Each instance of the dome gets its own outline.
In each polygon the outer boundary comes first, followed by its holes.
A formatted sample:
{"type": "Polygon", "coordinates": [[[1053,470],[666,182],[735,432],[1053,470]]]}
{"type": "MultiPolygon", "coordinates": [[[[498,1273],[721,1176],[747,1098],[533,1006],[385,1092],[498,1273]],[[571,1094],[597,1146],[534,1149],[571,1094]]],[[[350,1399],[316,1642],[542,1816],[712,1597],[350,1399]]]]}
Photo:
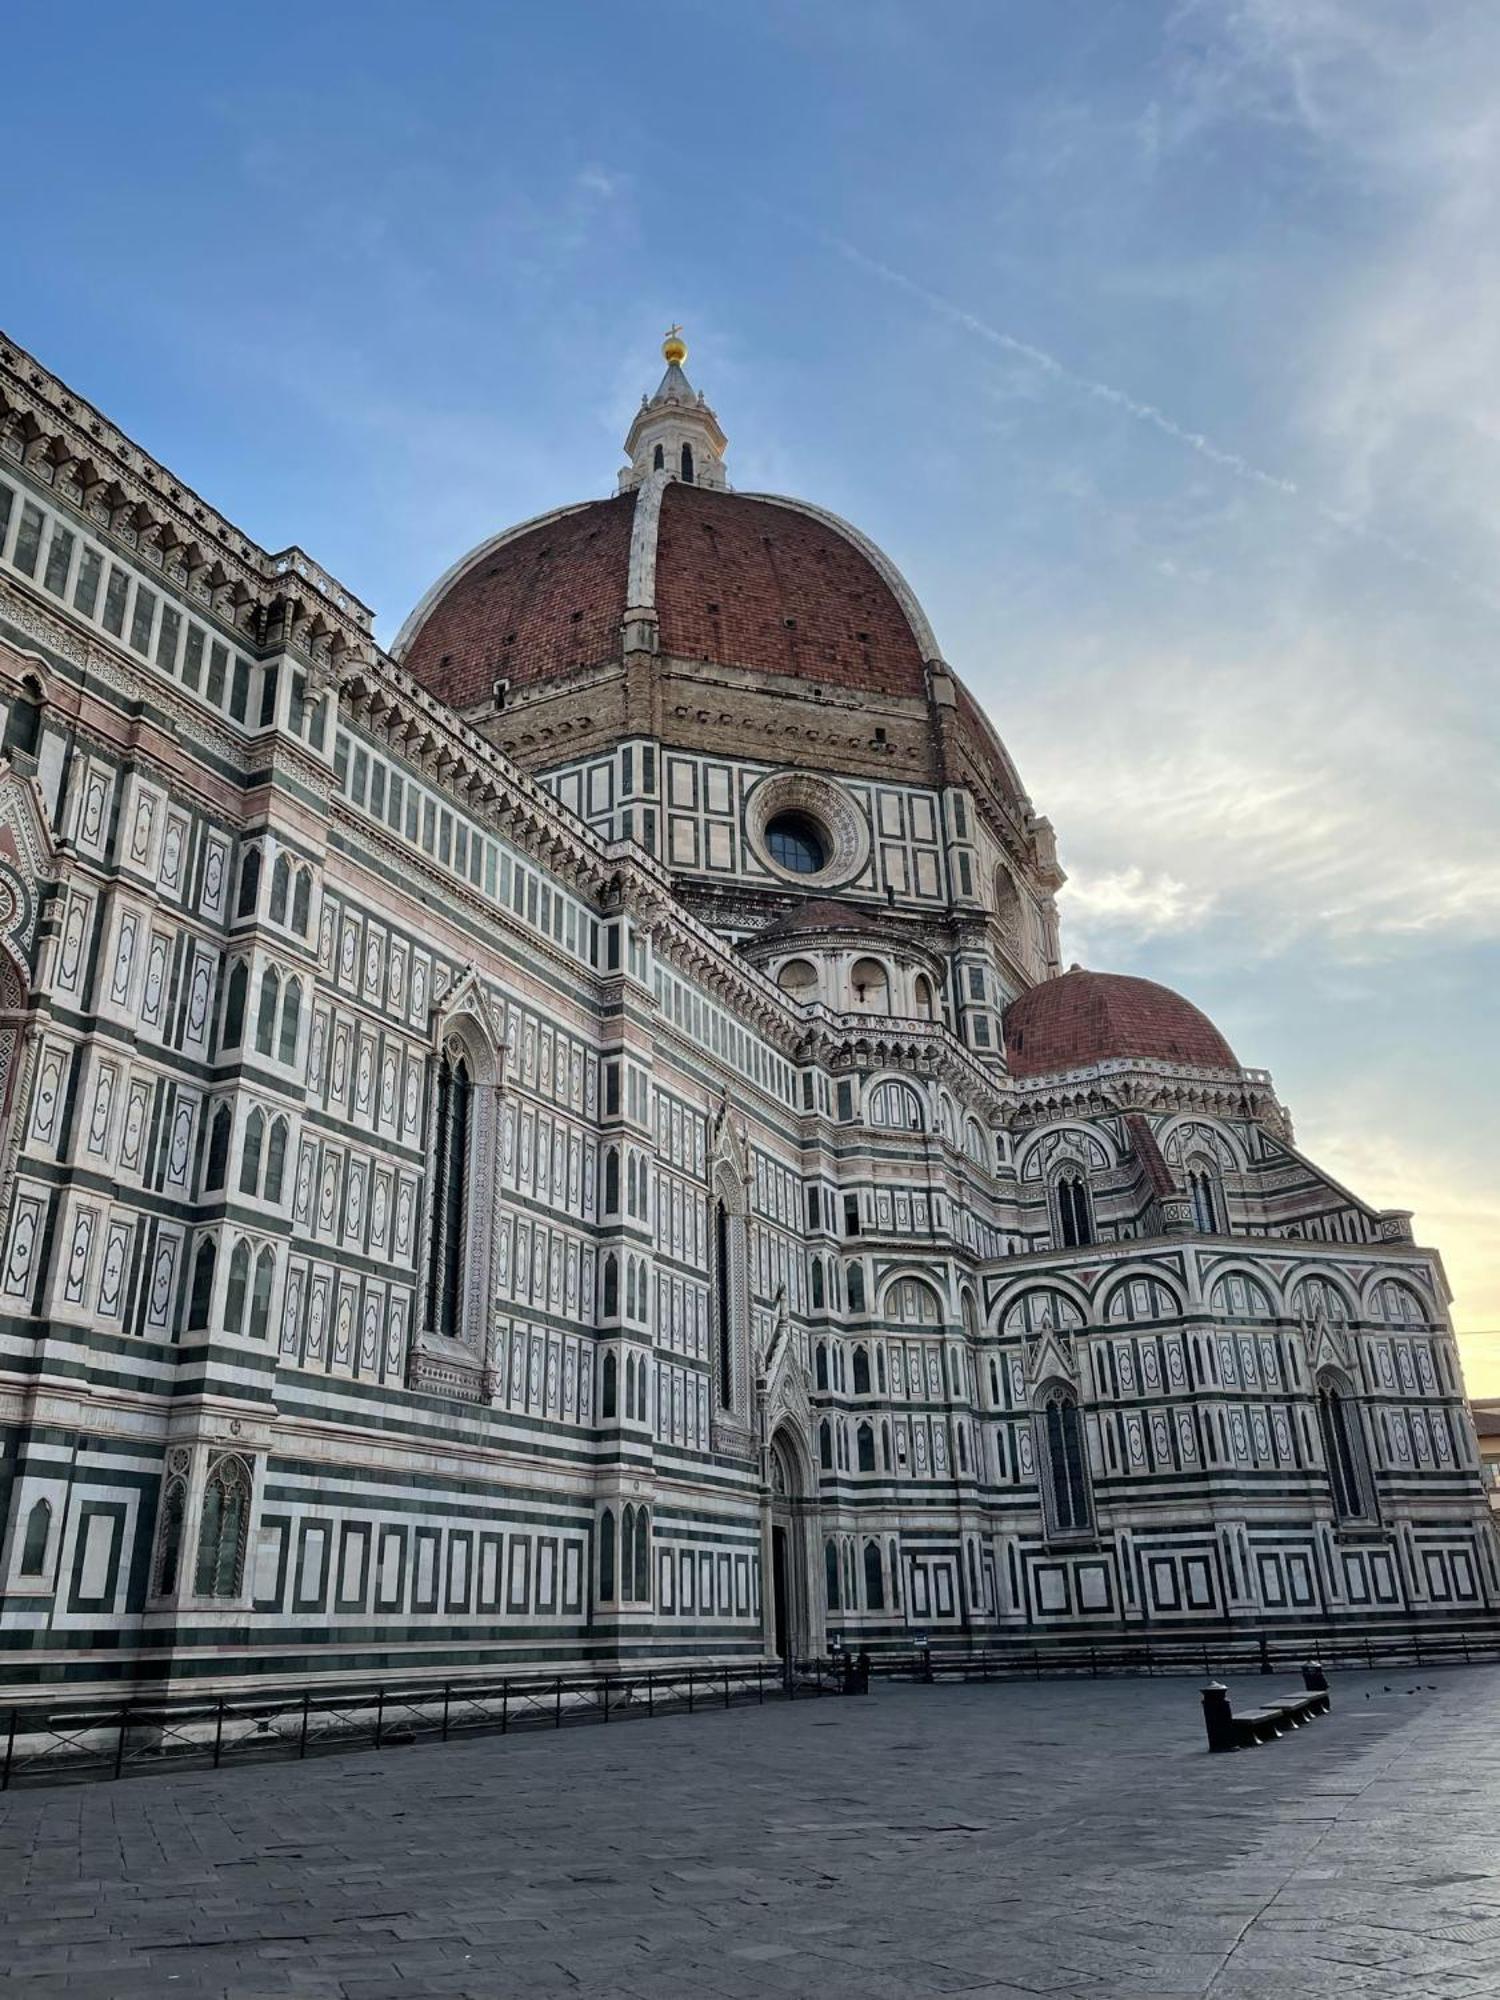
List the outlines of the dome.
{"type": "Polygon", "coordinates": [[[1002,1024],[1010,1074],[1019,1077],[1065,1072],[1112,1059],[1140,1059],[1187,1067],[1237,1070],[1240,1065],[1226,1041],[1206,1015],[1174,991],[1147,979],[1075,969],[1023,992],[1006,1009],[1002,1024]]]}
{"type": "Polygon", "coordinates": [[[492,702],[497,681],[518,692],[535,683],[607,666],[619,660],[626,612],[656,615],[659,651],[669,656],[887,697],[924,700],[931,637],[890,566],[844,524],[795,502],[674,481],[551,514],[485,543],[442,579],[413,614],[396,645],[404,666],[439,698],[461,711],[492,702]]]}

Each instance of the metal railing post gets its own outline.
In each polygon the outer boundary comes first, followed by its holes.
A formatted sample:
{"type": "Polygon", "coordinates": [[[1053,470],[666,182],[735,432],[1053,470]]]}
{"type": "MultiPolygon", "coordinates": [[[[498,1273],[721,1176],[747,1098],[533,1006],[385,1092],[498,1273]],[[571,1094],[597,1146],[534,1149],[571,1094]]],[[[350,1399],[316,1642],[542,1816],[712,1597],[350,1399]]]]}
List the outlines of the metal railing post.
{"type": "Polygon", "coordinates": [[[508,1678],[502,1678],[501,1734],[508,1733],[508,1705],[509,1689],[508,1678]]]}
{"type": "Polygon", "coordinates": [[[723,1704],[726,1709],[730,1706],[730,1669],[726,1666],[724,1670],[724,1699],[723,1704]]]}
{"type": "Polygon", "coordinates": [[[602,1677],[601,1683],[602,1691],[602,1720],[607,1724],[610,1718],[609,1703],[609,1681],[607,1675],[602,1677]]]}
{"type": "Polygon", "coordinates": [[[385,1691],[382,1687],[378,1692],[377,1714],[373,1741],[376,1748],[382,1747],[383,1737],[383,1713],[385,1701],[385,1691]]]}
{"type": "Polygon", "coordinates": [[[221,1696],[217,1705],[213,1766],[216,1770],[220,1767],[221,1759],[224,1715],[224,1701],[221,1696]]]}
{"type": "Polygon", "coordinates": [[[693,1714],[694,1706],[694,1675],[691,1666],[688,1671],[687,1681],[688,1689],[688,1712],[693,1714]]]}
{"type": "Polygon", "coordinates": [[[3,1775],[0,1779],[0,1791],[8,1791],[11,1777],[17,1721],[17,1712],[13,1706],[10,1711],[4,1760],[3,1775]]]}
{"type": "Polygon", "coordinates": [[[555,1728],[560,1729],[562,1725],[562,1678],[560,1674],[556,1677],[555,1700],[555,1728]]]}
{"type": "Polygon", "coordinates": [[[298,1753],[299,1759],[306,1757],[309,1723],[310,1701],[311,1697],[310,1690],[305,1690],[303,1700],[298,1753]]]}
{"type": "Polygon", "coordinates": [[[449,1735],[450,1690],[450,1684],[445,1682],[443,1688],[443,1707],[441,1731],[441,1740],[447,1742],[449,1735]]]}
{"type": "Polygon", "coordinates": [[[120,1713],[116,1751],[113,1773],[114,1778],[118,1779],[121,1774],[124,1758],[128,1723],[129,1709],[127,1704],[120,1713]]]}

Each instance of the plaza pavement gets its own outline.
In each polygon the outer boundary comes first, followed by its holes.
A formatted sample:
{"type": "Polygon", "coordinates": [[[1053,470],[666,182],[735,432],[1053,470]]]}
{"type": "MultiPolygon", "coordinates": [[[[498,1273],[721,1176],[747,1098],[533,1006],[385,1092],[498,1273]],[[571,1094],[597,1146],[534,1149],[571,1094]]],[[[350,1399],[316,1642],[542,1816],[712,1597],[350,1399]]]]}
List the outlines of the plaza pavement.
{"type": "MultiPolygon", "coordinates": [[[[1226,1758],[1206,1755],[1192,1679],[924,1687],[877,1685],[872,1696],[347,1754],[296,1764],[17,1792],[0,1801],[0,1987],[35,1999],[296,1996],[296,2000],[409,2000],[417,1996],[578,1996],[578,2000],[903,2000],[908,1994],[1063,2000],[1500,2000],[1500,1670],[1336,1676],[1333,1716],[1272,1745],[1226,1758]]],[[[1275,1681],[1236,1684],[1246,1706],[1275,1681]]]]}

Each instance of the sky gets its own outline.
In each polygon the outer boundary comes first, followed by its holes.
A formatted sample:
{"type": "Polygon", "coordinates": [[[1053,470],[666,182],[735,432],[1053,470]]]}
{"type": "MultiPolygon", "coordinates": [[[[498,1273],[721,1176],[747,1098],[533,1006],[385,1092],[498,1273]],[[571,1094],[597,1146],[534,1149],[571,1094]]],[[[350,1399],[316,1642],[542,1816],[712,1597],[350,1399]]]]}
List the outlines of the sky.
{"type": "Polygon", "coordinates": [[[539,510],[611,491],[632,407],[657,378],[663,328],[685,324],[691,374],[724,422],[734,485],[796,494],[849,517],[891,553],[927,607],[945,656],[983,699],[1060,840],[1065,959],[1165,980],[1208,1010],[1245,1063],[1271,1068],[1305,1150],[1365,1199],[1415,1210],[1417,1236],[1443,1252],[1472,1393],[1500,1394],[1500,1149],[1496,1148],[1500,861],[1495,672],[1500,622],[1500,9],[1456,0],[728,0],[280,4],[234,10],[85,0],[68,18],[21,0],[8,12],[7,183],[0,325],[268,548],[298,543],[375,609],[387,642],[430,582],[477,540],[539,510]]]}

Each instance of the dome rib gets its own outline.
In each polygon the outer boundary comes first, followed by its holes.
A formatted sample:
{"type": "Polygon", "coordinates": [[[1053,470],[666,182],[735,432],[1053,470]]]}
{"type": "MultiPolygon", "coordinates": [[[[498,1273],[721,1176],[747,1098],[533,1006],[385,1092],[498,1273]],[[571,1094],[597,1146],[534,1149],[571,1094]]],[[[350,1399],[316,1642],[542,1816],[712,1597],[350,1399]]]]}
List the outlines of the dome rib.
{"type": "Polygon", "coordinates": [[[1018,1078],[1065,1072],[1116,1059],[1158,1061],[1181,1067],[1238,1070],[1240,1064],[1223,1036],[1203,1012],[1169,988],[1143,978],[1076,969],[1031,988],[1013,1000],[1004,1015],[1003,1032],[1010,1074],[1018,1078]]]}

